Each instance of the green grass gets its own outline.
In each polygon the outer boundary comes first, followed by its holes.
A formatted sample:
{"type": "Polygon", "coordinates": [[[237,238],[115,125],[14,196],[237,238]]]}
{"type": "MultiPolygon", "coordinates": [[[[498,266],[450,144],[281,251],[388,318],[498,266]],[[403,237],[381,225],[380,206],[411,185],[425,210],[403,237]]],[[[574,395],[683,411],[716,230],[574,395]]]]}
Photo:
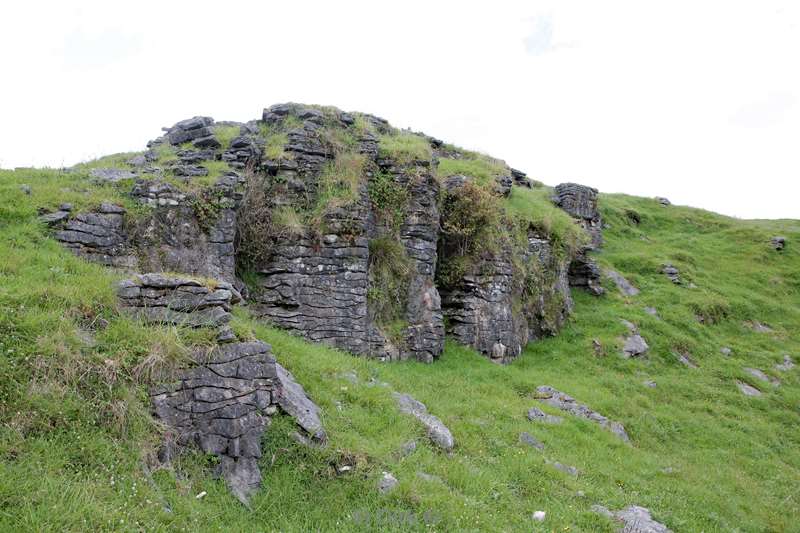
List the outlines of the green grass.
{"type": "Polygon", "coordinates": [[[472,177],[481,185],[493,185],[496,178],[504,174],[508,175],[508,171],[505,163],[501,161],[482,154],[473,153],[469,153],[468,156],[460,159],[448,158],[440,158],[437,173],[440,178],[444,178],[455,175],[460,174],[472,177]]]}
{"type": "Polygon", "coordinates": [[[240,135],[240,126],[236,125],[218,125],[213,126],[213,131],[214,135],[221,145],[221,150],[227,150],[230,146],[232,140],[240,135]]]}
{"type": "MultiPolygon", "coordinates": [[[[309,343],[254,321],[245,308],[235,308],[234,332],[270,342],[277,359],[288,367],[320,406],[330,442],[324,450],[303,449],[288,437],[292,422],[279,416],[263,439],[264,487],[244,509],[210,473],[210,458],[190,454],[172,468],[156,469],[152,458],[159,434],[148,414],[147,383],[183,360],[188,345],[209,342],[202,333],[144,326],[116,313],[112,283],[122,275],[77,259],[59,247],[36,220],[36,208],[71,201],[83,209],[101,201],[126,202],[119,188],[89,186],[81,174],[50,171],[0,172],[0,530],[5,531],[250,531],[375,531],[413,516],[417,525],[394,530],[485,531],[616,531],[616,525],[589,510],[596,502],[614,509],[631,504],[643,505],[676,532],[797,531],[800,515],[797,487],[800,480],[800,370],[778,373],[772,367],[787,353],[800,360],[800,221],[742,221],[679,206],[663,208],[653,200],[619,195],[600,195],[603,218],[610,224],[598,262],[623,274],[643,292],[626,299],[609,283],[602,299],[575,291],[575,312],[560,335],[529,345],[513,365],[497,366],[470,350],[448,342],[442,359],[431,365],[412,362],[380,364],[309,343]],[[537,385],[552,385],[626,426],[633,443],[628,446],[593,423],[569,417],[559,426],[536,426],[524,418],[537,385]],[[398,413],[387,387],[369,385],[371,377],[418,398],[450,427],[458,443],[451,457],[433,449],[414,420],[398,413]],[[618,356],[625,330],[621,317],[636,323],[652,349],[644,360],[626,360],[618,356]],[[401,480],[399,488],[387,496],[378,495],[374,484],[385,469],[401,480]],[[782,379],[780,388],[761,384],[741,368],[753,366],[782,379]],[[678,267],[687,284],[676,287],[659,271],[665,261],[678,267]],[[335,476],[330,464],[346,456],[358,464],[353,474],[335,476]],[[544,452],[518,444],[519,432],[528,430],[546,445],[544,452]],[[736,388],[735,379],[748,382],[765,392],[761,398],[746,398],[736,388]],[[399,460],[395,451],[411,437],[421,443],[414,454],[399,460]],[[576,466],[582,474],[573,478],[554,469],[545,460],[576,466]],[[700,368],[690,369],[677,362],[676,351],[689,351],[700,368]],[[787,248],[780,254],[769,247],[769,236],[787,236],[787,248]],[[756,333],[744,324],[755,319],[771,326],[773,333],[756,333]],[[548,512],[544,524],[534,524],[529,517],[536,509],[548,512]],[[339,375],[354,370],[361,381],[354,385],[339,375]],[[636,210],[642,222],[633,225],[625,210],[636,210]],[[416,472],[437,475],[442,481],[424,481],[416,472]],[[713,323],[699,323],[697,313],[713,316],[713,323]],[[595,356],[593,338],[601,343],[603,356],[595,356]],[[644,306],[656,307],[659,319],[644,312],[644,306]],[[734,350],[728,359],[718,351],[724,345],[734,350]],[[30,197],[19,189],[20,184],[31,185],[30,197]],[[643,386],[647,378],[657,382],[656,389],[643,386]],[[437,522],[424,528],[424,516],[437,522]]],[[[515,189],[508,208],[561,220],[546,208],[546,192],[515,189]]]]}
{"type": "Polygon", "coordinates": [[[380,135],[379,142],[379,156],[391,158],[402,164],[407,164],[419,160],[425,161],[430,159],[432,155],[432,151],[429,141],[420,135],[405,131],[396,131],[392,133],[380,135]]]}

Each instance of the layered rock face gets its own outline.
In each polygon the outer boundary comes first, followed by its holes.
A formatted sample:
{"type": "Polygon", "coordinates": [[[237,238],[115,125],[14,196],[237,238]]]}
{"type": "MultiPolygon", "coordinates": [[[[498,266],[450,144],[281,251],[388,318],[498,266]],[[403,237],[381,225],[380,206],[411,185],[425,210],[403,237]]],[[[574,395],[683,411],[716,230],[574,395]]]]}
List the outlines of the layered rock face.
{"type": "Polygon", "coordinates": [[[599,249],[602,244],[602,221],[597,206],[597,189],[573,183],[564,183],[556,186],[554,191],[553,202],[577,220],[590,236],[590,241],[577,255],[569,265],[569,278],[571,286],[583,288],[596,295],[601,295],[604,291],[600,284],[601,272],[596,263],[588,256],[588,252],[599,249]]]}
{"type": "MultiPolygon", "coordinates": [[[[153,386],[150,392],[154,415],[168,427],[160,460],[168,462],[185,447],[194,446],[221,459],[216,473],[225,479],[233,493],[244,503],[260,485],[261,477],[257,462],[261,454],[261,438],[278,408],[294,418],[309,442],[324,444],[326,436],[319,417],[319,410],[289,372],[279,365],[271,354],[270,346],[262,342],[220,342],[210,349],[195,347],[190,361],[178,370],[173,381],[153,386]]],[[[217,280],[206,283],[187,277],[167,276],[148,272],[120,282],[117,288],[121,311],[148,322],[193,327],[224,327],[230,319],[231,306],[241,301],[240,295],[229,283],[217,280]]]]}
{"type": "MultiPolygon", "coordinates": [[[[532,227],[495,249],[473,254],[471,267],[445,283],[439,277],[443,266],[464,257],[443,229],[454,216],[442,210],[442,195],[456,195],[479,182],[474,175],[437,175],[438,158],[458,159],[474,157],[427,136],[397,131],[378,117],[296,104],[281,104],[265,109],[260,120],[245,123],[217,122],[206,116],[177,122],[123,168],[94,168],[92,178],[128,189],[131,202],[141,205],[133,215],[120,206],[105,204],[88,214],[63,210],[43,216],[43,222],[61,227],[55,237],[76,253],[96,262],[142,272],[178,272],[215,278],[241,293],[257,316],[314,341],[326,343],[352,353],[386,360],[411,359],[432,363],[443,351],[446,320],[449,335],[500,363],[518,356],[529,341],[557,333],[571,309],[570,284],[600,293],[598,268],[585,254],[602,243],[595,189],[567,183],[557,186],[554,201],[576,219],[591,236],[591,243],[574,259],[532,227]],[[399,149],[383,150],[385,137],[400,142],[399,149]],[[247,273],[247,288],[236,276],[247,273]]],[[[525,173],[493,160],[491,182],[479,184],[498,202],[513,194],[514,187],[533,187],[525,173]]],[[[149,298],[146,314],[175,314],[183,310],[151,305],[160,288],[125,286],[132,308],[149,298]]],[[[187,294],[199,288],[190,285],[169,290],[187,294]]],[[[513,223],[504,218],[489,223],[499,226],[513,223]]]]}

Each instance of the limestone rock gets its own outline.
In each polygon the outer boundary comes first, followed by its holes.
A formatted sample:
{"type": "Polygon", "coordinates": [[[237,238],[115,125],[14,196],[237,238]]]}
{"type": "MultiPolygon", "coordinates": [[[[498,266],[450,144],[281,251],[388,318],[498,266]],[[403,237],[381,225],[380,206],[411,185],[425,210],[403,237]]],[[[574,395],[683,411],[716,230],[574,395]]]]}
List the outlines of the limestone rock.
{"type": "Polygon", "coordinates": [[[446,451],[451,451],[456,444],[449,429],[436,417],[428,413],[426,406],[409,395],[395,392],[393,395],[398,404],[399,408],[402,413],[414,416],[427,430],[429,437],[434,444],[446,451]]]}
{"type": "Polygon", "coordinates": [[[216,347],[208,353],[199,351],[194,354],[194,365],[180,371],[174,382],[154,387],[150,392],[154,413],[169,428],[168,441],[177,445],[178,449],[165,448],[161,458],[169,462],[171,453],[180,451],[182,447],[195,446],[205,453],[216,455],[220,460],[217,473],[224,479],[235,496],[245,503],[260,484],[261,476],[258,466],[258,459],[261,455],[261,437],[270,423],[270,417],[287,389],[280,376],[269,345],[261,342],[227,344],[216,347]]]}
{"type": "Polygon", "coordinates": [[[124,208],[110,204],[102,204],[95,212],[79,213],[67,221],[62,230],[55,232],[55,238],[75,254],[90,261],[106,265],[132,269],[136,264],[136,258],[128,242],[124,216],[126,212],[124,208]]]}
{"type": "Polygon", "coordinates": [[[754,387],[746,383],[737,380],[736,382],[737,386],[742,393],[747,396],[756,397],[761,396],[761,391],[754,387]]]}
{"type": "Polygon", "coordinates": [[[636,506],[630,506],[619,511],[613,512],[601,505],[593,505],[592,510],[597,513],[620,522],[624,525],[619,533],[671,533],[671,530],[667,528],[664,524],[658,522],[653,519],[650,512],[647,508],[636,506]]]}
{"type": "Polygon", "coordinates": [[[553,415],[548,414],[543,411],[537,407],[533,407],[527,411],[527,418],[531,421],[544,423],[549,424],[558,424],[562,422],[563,418],[553,415]]]}
{"type": "Polygon", "coordinates": [[[612,280],[623,295],[628,296],[635,296],[639,294],[639,289],[635,287],[626,279],[622,275],[615,271],[607,268],[604,272],[605,276],[612,280]]]}
{"type": "Polygon", "coordinates": [[[780,251],[784,249],[786,242],[786,238],[781,236],[774,236],[776,237],[772,237],[770,242],[772,246],[775,250],[780,251]]]}
{"type": "Polygon", "coordinates": [[[228,283],[217,281],[211,288],[194,279],[181,277],[171,277],[156,273],[138,275],[133,278],[119,282],[117,292],[121,309],[147,322],[197,326],[222,326],[230,320],[231,305],[238,302],[241,298],[237,291],[228,283]]]}
{"type": "Polygon", "coordinates": [[[555,187],[552,199],[555,204],[576,219],[590,237],[590,244],[583,249],[572,259],[569,269],[570,286],[580,287],[596,295],[603,294],[604,290],[600,284],[601,272],[598,266],[588,255],[589,251],[599,249],[602,244],[602,231],[603,223],[597,207],[597,189],[573,183],[562,183],[555,187]]]}
{"type": "Polygon", "coordinates": [[[98,181],[103,182],[115,183],[119,181],[136,178],[138,174],[130,170],[118,168],[95,168],[90,170],[89,174],[98,181]]]}
{"type": "Polygon", "coordinates": [[[398,486],[399,482],[391,473],[387,472],[383,472],[383,473],[377,484],[378,489],[381,494],[385,494],[390,492],[398,486]]]}
{"type": "Polygon", "coordinates": [[[792,358],[786,353],[783,357],[783,362],[775,365],[776,370],[784,372],[792,370],[794,368],[795,364],[792,358]]]}
{"type": "Polygon", "coordinates": [[[536,391],[536,397],[541,401],[556,408],[570,413],[576,416],[590,420],[607,429],[626,442],[630,440],[622,424],[611,420],[594,411],[585,405],[579,403],[573,398],[549,386],[539,386],[536,391]]]}
{"type": "Polygon", "coordinates": [[[655,200],[660,204],[663,206],[670,206],[671,204],[670,200],[664,197],[656,197],[655,200]]]}
{"type": "Polygon", "coordinates": [[[529,446],[540,450],[544,450],[544,444],[527,432],[521,432],[519,438],[520,442],[529,446]]]}
{"type": "Polygon", "coordinates": [[[643,337],[637,333],[636,333],[626,337],[622,352],[625,358],[637,357],[646,353],[650,348],[643,337]]]}
{"type": "Polygon", "coordinates": [[[720,349],[720,353],[725,356],[727,357],[731,355],[732,351],[731,348],[727,347],[723,347],[721,348],[720,349]]]}
{"type": "Polygon", "coordinates": [[[662,271],[667,277],[671,281],[676,284],[681,284],[681,278],[680,280],[679,269],[668,263],[662,266],[662,271]]]}
{"type": "Polygon", "coordinates": [[[769,376],[762,371],[758,369],[746,367],[742,370],[759,380],[777,386],[780,384],[780,381],[775,378],[769,376]]]}
{"type": "Polygon", "coordinates": [[[323,444],[328,440],[320,418],[320,408],[308,398],[302,386],[296,382],[292,374],[279,364],[275,362],[275,369],[278,386],[277,391],[277,402],[282,410],[294,418],[297,423],[316,443],[323,444]]]}

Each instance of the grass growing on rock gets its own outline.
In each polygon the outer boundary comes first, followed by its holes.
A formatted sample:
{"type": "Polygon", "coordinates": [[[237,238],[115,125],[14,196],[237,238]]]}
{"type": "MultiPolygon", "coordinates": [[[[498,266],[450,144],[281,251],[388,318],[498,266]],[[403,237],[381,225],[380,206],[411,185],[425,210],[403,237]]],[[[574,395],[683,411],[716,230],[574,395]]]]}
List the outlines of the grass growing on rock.
{"type": "MultiPolygon", "coordinates": [[[[36,220],[36,208],[71,201],[82,207],[101,201],[124,201],[114,187],[95,187],[77,175],[48,171],[0,172],[0,531],[169,531],[190,530],[373,531],[377,530],[450,531],[615,531],[619,526],[589,510],[597,502],[614,509],[633,504],[644,506],[674,531],[794,531],[800,518],[797,484],[800,477],[800,368],[784,372],[773,369],[786,353],[800,360],[800,221],[742,221],[679,206],[663,207],[653,200],[619,195],[600,195],[600,207],[607,223],[604,249],[595,256],[603,266],[617,270],[642,290],[637,297],[623,297],[611,283],[602,299],[575,291],[575,313],[560,335],[531,344],[513,364],[499,367],[468,349],[449,343],[440,360],[431,365],[412,362],[381,364],[307,342],[252,320],[246,308],[236,307],[232,327],[240,337],[263,339],[321,407],[330,442],[324,450],[302,448],[288,436],[294,425],[278,416],[264,438],[261,465],[265,483],[246,510],[211,475],[212,459],[191,453],[165,469],[152,460],[160,431],[150,420],[147,390],[148,357],[180,362],[190,344],[207,342],[199,332],[147,327],[116,313],[113,284],[122,274],[80,261],[58,246],[36,220]],[[525,418],[537,385],[556,387],[605,415],[624,424],[633,442],[629,446],[591,422],[567,416],[561,425],[536,425],[525,418]],[[458,444],[450,457],[434,449],[413,419],[397,412],[390,390],[410,393],[450,427],[458,444]],[[625,329],[619,319],[634,321],[651,347],[647,358],[627,360],[619,356],[625,329]],[[401,484],[387,496],[379,495],[375,484],[383,471],[391,471],[401,484]],[[742,370],[752,366],[780,379],[780,387],[762,383],[742,370]],[[674,285],[659,271],[665,261],[678,267],[685,284],[674,285]],[[528,431],[546,445],[542,452],[519,443],[519,432],[528,431]],[[746,398],[736,389],[736,379],[761,389],[762,397],[746,398]],[[412,437],[419,442],[416,452],[402,460],[395,452],[412,437]],[[356,465],[354,473],[337,476],[331,465],[346,460],[356,465]],[[774,234],[787,236],[787,248],[779,254],[768,245],[774,234]],[[581,473],[575,478],[555,469],[548,461],[575,466],[581,473]],[[688,351],[699,368],[684,367],[675,352],[688,351]],[[773,330],[762,334],[745,325],[756,320],[773,330]],[[543,524],[533,523],[530,515],[540,509],[548,514],[543,524]],[[625,210],[636,210],[641,222],[633,224],[625,210]],[[344,372],[356,372],[358,384],[341,377],[344,372]],[[701,312],[714,317],[713,322],[696,320],[701,312]],[[729,358],[719,353],[723,345],[733,349],[729,358]],[[657,309],[657,318],[643,311],[648,305],[657,309]],[[601,343],[600,356],[595,355],[593,339],[601,343]],[[439,477],[424,480],[418,471],[439,477]]],[[[511,197],[524,210],[526,194],[511,197]]]]}
{"type": "Polygon", "coordinates": [[[379,140],[379,156],[390,158],[401,164],[407,164],[416,161],[425,161],[430,160],[432,153],[431,147],[429,141],[423,136],[406,131],[399,130],[391,133],[380,135],[379,140]]]}

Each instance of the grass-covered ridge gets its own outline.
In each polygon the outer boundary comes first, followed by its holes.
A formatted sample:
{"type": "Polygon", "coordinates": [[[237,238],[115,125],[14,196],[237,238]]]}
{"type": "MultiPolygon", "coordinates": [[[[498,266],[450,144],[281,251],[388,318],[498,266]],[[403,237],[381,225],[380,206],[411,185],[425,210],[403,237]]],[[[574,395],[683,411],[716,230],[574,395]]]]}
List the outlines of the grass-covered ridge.
{"type": "MultiPolygon", "coordinates": [[[[192,454],[170,469],[157,468],[154,457],[159,431],[148,415],[147,385],[184,359],[189,345],[209,342],[199,332],[142,325],[116,312],[113,285],[121,274],[78,260],[62,249],[36,220],[36,209],[71,202],[83,210],[108,200],[135,208],[116,186],[92,186],[81,172],[0,171],[0,531],[157,530],[372,531],[378,529],[464,531],[614,531],[616,525],[589,510],[596,502],[614,509],[631,504],[644,505],[675,531],[794,531],[800,519],[797,485],[800,478],[800,368],[781,373],[773,368],[787,354],[800,361],[800,221],[741,221],[702,211],[621,195],[600,195],[600,208],[609,227],[597,261],[622,273],[643,292],[628,299],[606,282],[607,295],[599,299],[576,291],[574,315],[559,336],[530,345],[511,366],[496,366],[470,350],[449,343],[440,360],[431,365],[412,362],[381,364],[308,343],[253,321],[245,308],[236,308],[233,326],[238,336],[264,339],[320,406],[331,443],[324,451],[303,449],[288,437],[292,422],[279,417],[265,435],[263,460],[264,486],[247,510],[212,476],[209,458],[192,454]],[[589,422],[572,418],[557,426],[536,426],[525,418],[537,385],[552,385],[627,427],[632,446],[589,422]],[[412,419],[398,413],[387,387],[370,384],[371,378],[418,398],[450,427],[458,444],[451,457],[434,450],[412,419]],[[652,348],[644,360],[625,360],[619,356],[624,328],[622,317],[636,324],[652,348]],[[398,490],[381,497],[374,486],[384,469],[401,480],[398,490]],[[676,287],[659,270],[667,261],[679,268],[685,284],[676,287]],[[779,387],[759,382],[742,368],[755,367],[782,381],[779,387]],[[528,431],[547,446],[543,453],[518,442],[520,432],[528,431]],[[746,398],[735,387],[738,379],[763,390],[761,398],[746,398]],[[395,453],[411,437],[421,443],[415,453],[402,460],[395,453]],[[553,468],[547,460],[577,467],[582,474],[573,478],[553,468]],[[354,473],[338,477],[330,465],[347,461],[356,465],[354,473]],[[788,247],[779,254],[768,245],[770,236],[785,235],[788,247]],[[675,357],[688,352],[700,368],[686,368],[675,357]],[[769,325],[773,333],[759,333],[746,325],[753,320],[769,325]],[[548,512],[544,524],[534,524],[529,517],[536,509],[548,512]],[[356,385],[341,376],[351,370],[360,377],[356,385]],[[730,358],[719,353],[723,345],[733,349],[730,358]],[[643,311],[650,305],[658,311],[658,318],[643,311]],[[440,478],[423,480],[418,471],[440,478]]],[[[550,208],[546,189],[515,189],[505,205],[555,226],[563,220],[550,208]]]]}

